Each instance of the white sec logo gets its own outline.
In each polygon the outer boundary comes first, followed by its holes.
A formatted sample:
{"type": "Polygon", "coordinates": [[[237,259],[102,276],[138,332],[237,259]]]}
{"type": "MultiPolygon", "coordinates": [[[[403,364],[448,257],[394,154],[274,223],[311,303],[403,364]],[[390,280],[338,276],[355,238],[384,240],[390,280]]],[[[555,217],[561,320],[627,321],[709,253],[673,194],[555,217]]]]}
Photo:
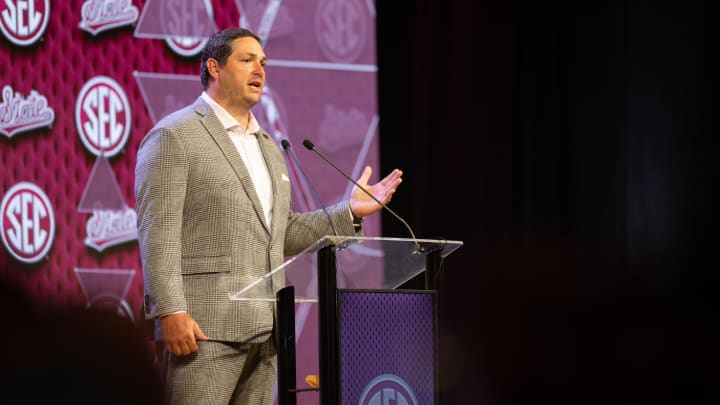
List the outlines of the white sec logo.
{"type": "Polygon", "coordinates": [[[0,233],[4,245],[9,253],[18,260],[25,263],[35,263],[41,260],[48,252],[54,239],[55,231],[54,213],[49,200],[45,193],[33,183],[22,182],[16,184],[7,191],[0,205],[1,224],[2,228],[0,233]]]}
{"type": "Polygon", "coordinates": [[[405,380],[398,376],[393,374],[383,374],[377,376],[366,386],[361,395],[358,405],[383,405],[387,404],[408,405],[419,405],[416,395],[410,386],[405,380]]]}
{"type": "MultiPolygon", "coordinates": [[[[170,31],[179,31],[192,32],[198,30],[202,31],[198,26],[203,21],[193,21],[192,17],[200,16],[205,11],[210,20],[214,20],[214,11],[210,0],[204,0],[204,4],[205,10],[202,9],[203,5],[199,2],[186,3],[184,11],[180,6],[169,3],[165,3],[165,10],[168,18],[161,19],[163,22],[167,21],[168,23],[180,28],[170,29],[170,31]]],[[[199,54],[203,49],[207,42],[207,38],[202,38],[178,36],[170,36],[165,38],[165,42],[170,49],[179,56],[188,57],[193,57],[199,54]]]]}
{"type": "Polygon", "coordinates": [[[129,138],[131,123],[131,110],[126,94],[119,84],[110,77],[102,76],[97,76],[85,83],[80,92],[76,103],[75,116],[76,125],[80,138],[87,150],[97,156],[112,157],[122,150],[129,138]]]}
{"type": "Polygon", "coordinates": [[[48,23],[50,12],[50,0],[6,0],[0,3],[0,29],[7,38],[16,45],[25,46],[31,45],[40,39],[44,33],[48,23]]]}

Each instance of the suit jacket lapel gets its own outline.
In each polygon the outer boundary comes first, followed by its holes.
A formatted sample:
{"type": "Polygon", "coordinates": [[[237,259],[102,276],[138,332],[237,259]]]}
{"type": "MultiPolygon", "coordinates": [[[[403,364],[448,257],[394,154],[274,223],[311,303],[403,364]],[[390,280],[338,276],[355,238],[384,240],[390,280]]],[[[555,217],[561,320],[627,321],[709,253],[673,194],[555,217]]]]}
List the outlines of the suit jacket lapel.
{"type": "MultiPolygon", "coordinates": [[[[273,200],[275,203],[278,199],[277,193],[279,189],[279,185],[277,183],[280,176],[279,168],[274,164],[273,160],[269,158],[272,154],[270,148],[275,147],[269,135],[261,129],[258,133],[258,143],[269,173],[272,190],[273,200]]],[[[271,235],[275,235],[277,228],[278,221],[275,217],[277,204],[273,203],[270,214],[271,222],[271,235]]]]}
{"type": "MultiPolygon", "coordinates": [[[[255,210],[266,232],[270,233],[270,230],[266,222],[262,207],[248,171],[229,135],[218,119],[209,105],[199,97],[195,104],[196,111],[201,117],[200,121],[221,150],[236,174],[255,210]]],[[[275,189],[275,184],[273,184],[273,194],[275,189]]]]}

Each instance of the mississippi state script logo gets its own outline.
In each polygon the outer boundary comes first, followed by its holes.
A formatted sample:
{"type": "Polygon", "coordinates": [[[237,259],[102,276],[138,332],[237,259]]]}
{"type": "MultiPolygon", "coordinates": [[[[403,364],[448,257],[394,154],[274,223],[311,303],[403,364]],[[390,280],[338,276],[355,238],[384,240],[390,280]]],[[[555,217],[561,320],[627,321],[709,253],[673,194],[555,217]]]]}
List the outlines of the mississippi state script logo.
{"type": "Polygon", "coordinates": [[[131,0],[86,0],[81,7],[81,20],[79,24],[79,28],[88,32],[93,35],[118,27],[134,24],[137,21],[139,13],[137,7],[132,4],[131,0]]]}
{"type": "Polygon", "coordinates": [[[36,184],[25,182],[14,184],[5,194],[0,205],[2,242],[9,253],[18,260],[25,263],[35,263],[43,259],[51,247],[55,233],[55,222],[53,209],[47,196],[36,184]]]}
{"type": "Polygon", "coordinates": [[[360,405],[383,405],[387,404],[406,405],[420,405],[411,387],[401,378],[396,375],[390,374],[383,374],[374,378],[365,388],[358,403],[360,405]]]}
{"type": "Polygon", "coordinates": [[[102,76],[97,76],[85,83],[81,90],[76,103],[75,116],[76,126],[81,140],[87,150],[97,156],[103,155],[109,158],[115,155],[121,151],[129,138],[131,123],[131,110],[126,94],[118,83],[110,77],[102,76]]]}
{"type": "Polygon", "coordinates": [[[50,0],[5,0],[0,3],[0,30],[9,41],[17,45],[24,46],[28,46],[33,44],[41,38],[45,31],[48,23],[50,12],[50,0]]]}
{"type": "Polygon", "coordinates": [[[31,90],[28,96],[24,99],[20,93],[14,91],[10,85],[7,85],[2,88],[0,106],[0,133],[5,135],[6,137],[11,138],[18,133],[32,130],[38,128],[50,126],[53,122],[55,117],[54,110],[48,106],[48,102],[45,96],[41,95],[36,90],[31,90]]]}

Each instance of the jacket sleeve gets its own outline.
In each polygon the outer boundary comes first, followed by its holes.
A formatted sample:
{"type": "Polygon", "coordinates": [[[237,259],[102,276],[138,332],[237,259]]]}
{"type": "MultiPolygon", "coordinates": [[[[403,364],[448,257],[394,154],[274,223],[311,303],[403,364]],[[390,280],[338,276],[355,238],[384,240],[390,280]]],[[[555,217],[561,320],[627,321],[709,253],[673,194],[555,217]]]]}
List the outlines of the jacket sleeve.
{"type": "Polygon", "coordinates": [[[184,295],[181,268],[181,234],[184,202],[188,175],[187,157],[180,136],[169,129],[157,128],[148,133],[139,146],[137,156],[135,176],[135,190],[137,217],[138,240],[144,275],[146,316],[152,318],[179,311],[188,311],[184,295]]]}

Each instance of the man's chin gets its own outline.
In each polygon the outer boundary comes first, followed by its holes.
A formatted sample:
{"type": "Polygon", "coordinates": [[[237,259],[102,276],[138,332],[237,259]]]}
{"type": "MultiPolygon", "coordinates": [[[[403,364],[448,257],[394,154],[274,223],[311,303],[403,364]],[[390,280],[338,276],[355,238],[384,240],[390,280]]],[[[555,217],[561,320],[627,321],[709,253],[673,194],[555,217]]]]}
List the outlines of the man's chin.
{"type": "Polygon", "coordinates": [[[248,107],[253,107],[260,102],[260,97],[258,96],[256,97],[245,97],[244,100],[248,107]]]}

